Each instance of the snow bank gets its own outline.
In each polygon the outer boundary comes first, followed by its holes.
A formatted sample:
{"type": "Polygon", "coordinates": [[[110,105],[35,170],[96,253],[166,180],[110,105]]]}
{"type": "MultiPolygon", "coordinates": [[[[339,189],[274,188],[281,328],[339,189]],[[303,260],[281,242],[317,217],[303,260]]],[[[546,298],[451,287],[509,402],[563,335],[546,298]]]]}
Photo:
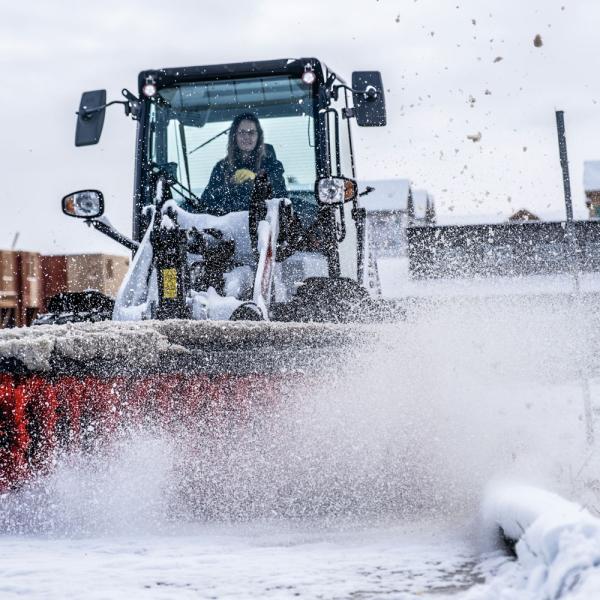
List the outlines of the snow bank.
{"type": "Polygon", "coordinates": [[[472,597],[552,599],[565,598],[600,598],[600,520],[592,516],[587,510],[552,493],[528,486],[503,486],[495,485],[489,489],[483,504],[483,518],[486,529],[497,532],[500,527],[508,539],[516,542],[515,550],[518,558],[516,565],[493,581],[482,596],[482,588],[475,590],[472,597]]]}

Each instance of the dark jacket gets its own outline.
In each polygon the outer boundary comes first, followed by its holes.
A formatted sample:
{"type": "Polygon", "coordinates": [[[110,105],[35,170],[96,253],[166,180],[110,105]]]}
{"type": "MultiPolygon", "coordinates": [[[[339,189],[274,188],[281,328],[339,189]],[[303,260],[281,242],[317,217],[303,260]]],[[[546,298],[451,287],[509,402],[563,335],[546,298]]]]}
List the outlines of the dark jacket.
{"type": "MultiPolygon", "coordinates": [[[[201,197],[201,202],[191,200],[186,209],[192,212],[205,213],[220,216],[232,212],[249,210],[250,198],[254,184],[253,180],[238,184],[234,183],[231,179],[237,169],[248,169],[255,172],[256,168],[255,164],[240,164],[230,165],[226,158],[217,163],[213,169],[208,184],[201,197]]],[[[260,169],[266,171],[273,189],[273,197],[287,197],[287,191],[283,174],[284,170],[282,163],[277,160],[273,147],[265,143],[265,154],[261,162],[260,169]]]]}

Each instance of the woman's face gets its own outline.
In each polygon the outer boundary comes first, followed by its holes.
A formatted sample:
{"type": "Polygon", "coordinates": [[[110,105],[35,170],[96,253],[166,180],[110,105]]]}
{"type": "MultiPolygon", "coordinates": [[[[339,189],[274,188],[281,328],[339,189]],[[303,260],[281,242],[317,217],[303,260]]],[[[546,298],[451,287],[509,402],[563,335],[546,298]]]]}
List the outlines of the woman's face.
{"type": "Polygon", "coordinates": [[[255,149],[258,139],[258,130],[256,124],[250,120],[242,120],[239,125],[236,134],[237,145],[242,152],[251,152],[255,149]]]}

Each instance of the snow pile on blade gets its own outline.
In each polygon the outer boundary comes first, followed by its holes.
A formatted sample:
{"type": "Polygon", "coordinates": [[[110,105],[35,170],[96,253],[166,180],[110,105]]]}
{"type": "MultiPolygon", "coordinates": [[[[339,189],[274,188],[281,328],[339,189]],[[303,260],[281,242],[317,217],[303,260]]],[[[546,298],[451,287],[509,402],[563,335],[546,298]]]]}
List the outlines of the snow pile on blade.
{"type": "Polygon", "coordinates": [[[587,600],[600,597],[600,520],[579,505],[565,500],[557,495],[540,489],[522,485],[494,485],[489,489],[483,505],[483,517],[485,526],[498,532],[499,528],[507,540],[516,542],[515,549],[518,561],[504,566],[496,578],[488,585],[477,588],[467,595],[468,600],[483,599],[556,599],[563,598],[587,600]]]}
{"type": "Polygon", "coordinates": [[[359,328],[345,325],[251,322],[231,322],[172,320],[165,321],[79,323],[0,331],[0,372],[12,372],[19,369],[34,372],[140,374],[146,372],[172,372],[176,371],[209,373],[268,372],[297,368],[310,369],[322,366],[324,357],[332,357],[336,352],[319,353],[319,347],[337,351],[354,345],[359,338],[359,328]]]}

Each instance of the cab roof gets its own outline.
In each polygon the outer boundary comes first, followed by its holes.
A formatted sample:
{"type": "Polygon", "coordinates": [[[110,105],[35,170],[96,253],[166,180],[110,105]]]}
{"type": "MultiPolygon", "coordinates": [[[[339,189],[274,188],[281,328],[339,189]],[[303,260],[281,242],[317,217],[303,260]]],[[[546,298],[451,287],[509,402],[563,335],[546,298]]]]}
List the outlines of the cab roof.
{"type": "Polygon", "coordinates": [[[307,64],[312,66],[319,82],[324,80],[323,70],[324,66],[318,59],[310,57],[295,58],[210,65],[167,68],[145,70],[139,73],[138,80],[138,87],[141,95],[142,89],[148,78],[153,79],[158,88],[165,87],[183,82],[228,79],[248,77],[259,75],[286,75],[301,76],[307,64]]]}

